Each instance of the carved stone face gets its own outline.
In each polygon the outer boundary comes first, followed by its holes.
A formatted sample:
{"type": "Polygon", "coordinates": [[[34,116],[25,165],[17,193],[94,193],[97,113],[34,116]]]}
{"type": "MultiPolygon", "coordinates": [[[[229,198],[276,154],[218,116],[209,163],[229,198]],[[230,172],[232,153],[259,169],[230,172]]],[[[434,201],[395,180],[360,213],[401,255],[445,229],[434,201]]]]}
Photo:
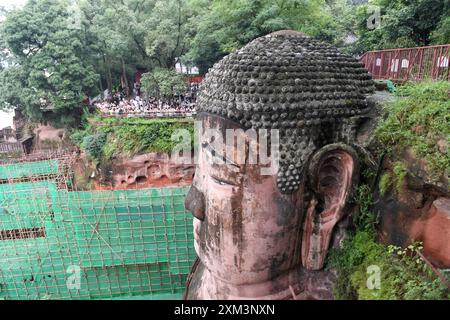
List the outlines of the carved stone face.
{"type": "MultiPolygon", "coordinates": [[[[261,282],[278,275],[298,262],[298,251],[296,262],[294,258],[296,246],[300,241],[300,225],[303,215],[301,202],[303,194],[287,195],[281,194],[278,188],[276,175],[261,175],[261,165],[245,163],[237,164],[213,164],[213,152],[206,145],[210,137],[205,131],[212,129],[222,133],[226,129],[241,129],[239,125],[220,117],[212,115],[201,115],[203,126],[199,139],[199,161],[192,189],[187,200],[187,208],[193,212],[195,217],[195,248],[201,260],[217,277],[234,284],[261,282]]],[[[236,152],[242,152],[248,155],[248,148],[251,137],[238,130],[239,139],[247,139],[245,150],[236,149],[236,152]]]]}
{"type": "MultiPolygon", "coordinates": [[[[207,130],[214,130],[226,140],[225,129],[242,129],[239,125],[231,121],[215,115],[202,114],[198,117],[202,122],[199,138],[200,147],[197,170],[192,187],[186,199],[186,206],[194,215],[194,226],[195,248],[202,265],[207,270],[196,278],[196,289],[190,292],[190,297],[203,298],[220,298],[255,297],[277,294],[300,281],[298,271],[303,263],[306,268],[317,270],[322,268],[334,227],[343,217],[345,204],[352,181],[355,159],[354,153],[343,145],[330,145],[314,155],[316,164],[305,170],[317,176],[313,179],[303,175],[299,189],[294,194],[282,194],[277,183],[277,174],[269,175],[261,174],[261,164],[220,164],[214,163],[214,157],[231,158],[227,153],[207,147],[211,142],[211,136],[207,130]],[[312,195],[313,189],[317,189],[317,194],[312,195]],[[311,186],[310,183],[315,183],[318,187],[311,186]]],[[[244,149],[235,148],[236,153],[244,153],[244,159],[248,159],[249,147],[254,141],[254,137],[247,135],[242,131],[237,131],[236,138],[246,140],[244,149]]]]}
{"type": "Polygon", "coordinates": [[[369,89],[370,83],[359,64],[346,56],[340,56],[336,50],[294,32],[280,32],[254,41],[238,52],[225,58],[212,69],[203,83],[198,102],[199,116],[201,123],[198,162],[193,184],[186,200],[186,207],[194,214],[195,246],[199,261],[194,267],[187,289],[187,299],[224,299],[255,298],[284,299],[292,296],[312,274],[306,270],[322,270],[335,226],[347,215],[346,204],[358,175],[357,156],[350,146],[359,117],[368,109],[364,94],[369,89]],[[278,129],[280,138],[280,169],[271,175],[262,174],[263,165],[248,162],[250,145],[257,144],[252,136],[241,131],[239,135],[246,141],[246,148],[237,147],[231,155],[210,147],[214,142],[208,130],[216,130],[226,140],[226,129],[251,129],[278,129]],[[232,164],[215,164],[213,158],[229,159],[239,153],[245,161],[232,164]],[[346,75],[339,69],[338,65],[347,70],[346,75]],[[311,75],[313,84],[306,84],[311,75]],[[330,59],[337,60],[334,66],[330,59]]]}

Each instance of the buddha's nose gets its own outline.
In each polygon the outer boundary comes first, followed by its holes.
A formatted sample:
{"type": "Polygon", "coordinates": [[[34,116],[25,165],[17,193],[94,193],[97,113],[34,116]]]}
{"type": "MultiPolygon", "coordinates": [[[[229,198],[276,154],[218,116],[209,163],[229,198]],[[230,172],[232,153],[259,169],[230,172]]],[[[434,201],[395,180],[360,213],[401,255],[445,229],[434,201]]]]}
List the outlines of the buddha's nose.
{"type": "Polygon", "coordinates": [[[185,201],[185,205],[186,209],[190,211],[193,215],[196,218],[202,221],[204,220],[205,216],[205,198],[202,192],[198,190],[195,186],[192,186],[187,195],[185,201]]]}

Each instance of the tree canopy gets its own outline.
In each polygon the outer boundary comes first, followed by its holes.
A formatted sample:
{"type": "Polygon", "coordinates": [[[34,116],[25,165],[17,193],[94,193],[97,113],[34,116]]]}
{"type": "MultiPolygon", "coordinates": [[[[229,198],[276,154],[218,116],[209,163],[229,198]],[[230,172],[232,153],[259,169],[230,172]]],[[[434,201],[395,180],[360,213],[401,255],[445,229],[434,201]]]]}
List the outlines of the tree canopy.
{"type": "Polygon", "coordinates": [[[166,98],[174,96],[183,93],[186,88],[186,83],[181,75],[174,70],[162,69],[158,69],[153,72],[143,74],[142,79],[142,89],[145,94],[149,96],[161,98],[166,98]]]}
{"type": "Polygon", "coordinates": [[[370,0],[368,4],[361,5],[357,9],[355,30],[359,39],[352,49],[353,52],[362,52],[367,50],[406,47],[425,46],[433,44],[445,44],[450,42],[450,0],[370,0]],[[378,6],[381,10],[381,22],[378,28],[373,29],[367,28],[367,20],[370,15],[370,6],[378,6]]]}
{"type": "Polygon", "coordinates": [[[24,8],[10,12],[1,26],[1,30],[5,54],[9,57],[3,64],[3,69],[0,76],[0,83],[1,87],[0,102],[3,108],[15,107],[21,109],[27,115],[34,118],[40,119],[44,110],[52,110],[56,113],[65,114],[77,114],[81,106],[84,96],[91,94],[98,79],[98,75],[92,65],[88,63],[84,45],[86,41],[85,36],[81,31],[72,26],[68,9],[70,3],[63,1],[56,2],[49,0],[30,0],[24,8]]]}

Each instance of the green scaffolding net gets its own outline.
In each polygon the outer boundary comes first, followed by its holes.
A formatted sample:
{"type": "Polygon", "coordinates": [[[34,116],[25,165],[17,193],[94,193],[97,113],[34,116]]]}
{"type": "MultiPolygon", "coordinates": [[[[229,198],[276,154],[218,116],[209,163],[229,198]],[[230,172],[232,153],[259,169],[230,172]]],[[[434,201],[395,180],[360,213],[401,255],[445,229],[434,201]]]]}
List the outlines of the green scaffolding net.
{"type": "MultiPolygon", "coordinates": [[[[195,258],[193,243],[192,216],[185,211],[184,198],[189,188],[168,188],[133,190],[77,192],[62,188],[61,178],[53,172],[46,172],[42,179],[0,184],[0,299],[179,299],[184,291],[186,279],[195,258]]],[[[20,163],[18,171],[9,171],[0,165],[0,171],[7,179],[19,172],[25,178],[26,166],[30,166],[30,176],[36,176],[36,163],[20,163]]],[[[52,169],[60,167],[57,162],[52,169]]]]}
{"type": "Polygon", "coordinates": [[[58,160],[44,160],[46,161],[25,162],[21,163],[17,163],[5,165],[0,166],[0,180],[3,179],[19,178],[24,177],[44,175],[57,174],[59,170],[59,164],[58,160]]]}

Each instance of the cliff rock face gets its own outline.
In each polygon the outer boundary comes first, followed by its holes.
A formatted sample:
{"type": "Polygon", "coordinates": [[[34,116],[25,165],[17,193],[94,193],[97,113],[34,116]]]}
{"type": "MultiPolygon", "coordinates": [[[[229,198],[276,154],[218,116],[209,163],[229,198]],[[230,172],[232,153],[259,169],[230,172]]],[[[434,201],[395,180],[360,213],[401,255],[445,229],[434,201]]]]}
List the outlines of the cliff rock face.
{"type": "Polygon", "coordinates": [[[34,146],[36,150],[50,150],[57,149],[63,146],[64,142],[65,134],[65,129],[59,129],[53,127],[53,126],[40,124],[35,128],[33,132],[35,137],[34,146]]]}
{"type": "Polygon", "coordinates": [[[436,266],[443,268],[447,268],[450,267],[450,198],[439,198],[433,202],[422,218],[414,222],[411,228],[411,232],[412,237],[418,240],[423,241],[424,245],[424,251],[436,266]]]}
{"type": "Polygon", "coordinates": [[[400,190],[390,190],[384,195],[380,195],[375,204],[375,212],[380,216],[380,236],[382,241],[388,243],[404,247],[415,241],[422,241],[424,245],[423,253],[426,258],[438,268],[450,268],[450,192],[448,188],[448,181],[446,177],[434,178],[429,177],[423,160],[415,159],[410,152],[406,152],[402,158],[408,169],[408,174],[400,190]]]}
{"type": "Polygon", "coordinates": [[[93,178],[95,189],[122,189],[135,189],[151,187],[186,186],[190,186],[195,172],[195,164],[178,164],[173,162],[167,154],[155,153],[140,155],[127,159],[123,159],[115,161],[107,169],[108,172],[101,172],[93,178]],[[109,177],[109,183],[104,183],[105,175],[109,177]]]}

